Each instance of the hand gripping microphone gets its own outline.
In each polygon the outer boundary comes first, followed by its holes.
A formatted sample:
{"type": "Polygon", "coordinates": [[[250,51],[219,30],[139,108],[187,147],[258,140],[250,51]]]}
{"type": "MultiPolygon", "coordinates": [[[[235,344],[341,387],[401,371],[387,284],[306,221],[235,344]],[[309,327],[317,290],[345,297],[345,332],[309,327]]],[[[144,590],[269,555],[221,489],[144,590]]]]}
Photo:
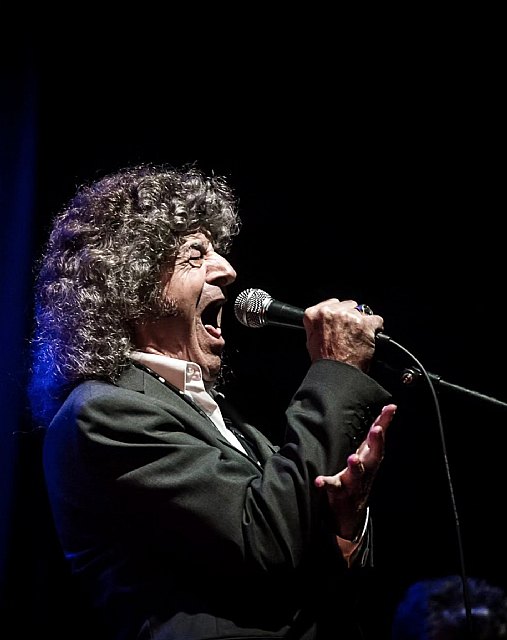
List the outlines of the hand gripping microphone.
{"type": "MultiPolygon", "coordinates": [[[[237,297],[234,304],[234,310],[237,320],[242,324],[250,328],[260,328],[269,325],[274,325],[283,327],[304,329],[303,320],[304,310],[289,304],[275,300],[266,292],[261,289],[250,288],[241,292],[237,297]]],[[[373,313],[367,305],[358,305],[356,308],[363,313],[370,315],[373,313]]],[[[391,341],[388,336],[379,332],[375,338],[385,341],[391,341]]]]}

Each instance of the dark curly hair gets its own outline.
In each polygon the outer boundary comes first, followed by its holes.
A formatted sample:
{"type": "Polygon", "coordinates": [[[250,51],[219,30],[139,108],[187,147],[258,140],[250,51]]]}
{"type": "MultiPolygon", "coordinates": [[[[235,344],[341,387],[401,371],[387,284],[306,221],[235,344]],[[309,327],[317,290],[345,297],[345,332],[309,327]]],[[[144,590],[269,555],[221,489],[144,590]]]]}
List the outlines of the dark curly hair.
{"type": "Polygon", "coordinates": [[[35,286],[35,325],[31,343],[32,365],[29,393],[32,414],[40,426],[46,426],[67,392],[81,380],[95,378],[114,381],[127,365],[133,347],[131,332],[133,323],[143,317],[160,315],[164,312],[161,296],[161,272],[176,254],[184,236],[198,229],[208,235],[216,250],[225,254],[240,227],[236,198],[224,178],[206,175],[193,166],[179,170],[163,166],[143,165],[121,170],[80,188],[67,207],[55,217],[48,241],[39,260],[35,286]]]}
{"type": "MultiPolygon", "coordinates": [[[[451,575],[437,578],[422,580],[411,584],[396,608],[392,629],[392,640],[459,640],[463,638],[470,638],[464,603],[463,586],[461,576],[451,575]]],[[[492,584],[482,578],[467,577],[467,583],[469,591],[471,610],[471,620],[474,640],[498,640],[507,638],[507,595],[502,587],[492,584]]]]}

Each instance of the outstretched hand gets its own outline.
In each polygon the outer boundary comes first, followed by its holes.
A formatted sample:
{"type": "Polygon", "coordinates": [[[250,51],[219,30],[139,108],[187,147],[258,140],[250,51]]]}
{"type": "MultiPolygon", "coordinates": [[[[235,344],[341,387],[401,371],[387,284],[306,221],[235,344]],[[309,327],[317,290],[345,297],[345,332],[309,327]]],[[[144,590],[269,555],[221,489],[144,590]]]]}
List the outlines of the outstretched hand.
{"type": "Polygon", "coordinates": [[[347,458],[347,467],[335,475],[329,476],[319,475],[315,480],[315,487],[326,489],[330,506],[335,519],[337,535],[347,539],[353,539],[365,518],[364,512],[371,490],[374,479],[384,456],[385,433],[398,407],[392,403],[384,407],[379,415],[372,424],[365,439],[354,453],[347,458]]]}

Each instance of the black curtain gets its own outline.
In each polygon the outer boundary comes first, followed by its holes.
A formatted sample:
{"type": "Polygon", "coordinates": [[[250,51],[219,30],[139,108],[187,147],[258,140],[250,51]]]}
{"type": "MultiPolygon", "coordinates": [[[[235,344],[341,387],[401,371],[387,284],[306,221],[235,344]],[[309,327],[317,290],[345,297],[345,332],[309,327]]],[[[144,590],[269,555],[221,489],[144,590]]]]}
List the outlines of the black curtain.
{"type": "MultiPolygon", "coordinates": [[[[31,471],[20,467],[20,450],[27,418],[25,390],[26,374],[27,338],[31,320],[31,254],[33,246],[33,226],[36,185],[35,175],[37,136],[37,86],[31,56],[24,50],[12,61],[15,51],[10,52],[11,66],[2,68],[0,112],[0,204],[2,213],[0,255],[0,315],[2,354],[0,361],[0,391],[2,411],[0,455],[0,467],[2,490],[0,494],[0,551],[1,603],[9,603],[12,595],[9,591],[7,578],[15,562],[13,548],[26,533],[16,526],[16,517],[19,511],[19,502],[22,492],[18,485],[31,471]]],[[[29,521],[27,527],[31,527],[34,523],[29,521]]]]}
{"type": "MultiPolygon", "coordinates": [[[[239,273],[233,296],[247,286],[263,288],[277,299],[302,307],[332,296],[366,302],[385,317],[385,332],[413,352],[429,370],[456,384],[505,400],[504,282],[503,179],[501,164],[503,110],[495,66],[494,39],[484,51],[481,64],[463,47],[456,59],[443,56],[437,60],[412,55],[383,67],[380,51],[358,71],[348,66],[336,87],[334,59],[303,67],[287,53],[281,67],[259,60],[233,67],[225,60],[203,70],[202,87],[190,73],[187,91],[170,83],[172,68],[183,61],[164,47],[146,62],[146,43],[138,42],[139,52],[107,35],[108,46],[93,39],[93,51],[85,50],[69,30],[64,41],[54,38],[54,52],[34,56],[21,41],[3,59],[0,110],[0,274],[1,330],[0,387],[2,414],[0,430],[0,609],[5,619],[16,618],[20,637],[32,638],[46,629],[52,638],[66,637],[63,616],[81,616],[83,638],[92,637],[64,567],[49,514],[40,465],[41,433],[30,421],[25,392],[32,313],[32,269],[51,215],[74,193],[77,184],[124,165],[140,162],[193,163],[230,177],[239,195],[244,227],[230,256],[239,273]],[[219,85],[208,86],[219,67],[219,85]]],[[[435,409],[424,385],[409,391],[393,382],[401,402],[374,497],[376,567],[366,608],[379,640],[402,589],[415,579],[459,571],[457,545],[435,409]]],[[[465,547],[467,573],[507,586],[506,526],[500,514],[505,484],[502,455],[506,442],[506,409],[443,390],[439,395],[465,547]]],[[[302,332],[270,328],[251,331],[224,317],[231,366],[230,389],[250,419],[276,436],[274,413],[281,415],[307,364],[302,332]],[[266,402],[258,403],[259,384],[266,402]]],[[[392,352],[385,355],[389,363],[399,362],[392,352]]]]}

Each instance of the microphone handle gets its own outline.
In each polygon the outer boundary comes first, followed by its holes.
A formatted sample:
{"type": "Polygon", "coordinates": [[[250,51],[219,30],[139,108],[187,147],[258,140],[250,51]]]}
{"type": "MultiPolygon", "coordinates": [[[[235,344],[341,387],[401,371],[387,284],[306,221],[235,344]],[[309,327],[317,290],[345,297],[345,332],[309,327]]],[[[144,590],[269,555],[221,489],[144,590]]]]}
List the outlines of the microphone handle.
{"type": "MultiPolygon", "coordinates": [[[[261,327],[267,324],[290,328],[304,329],[303,321],[304,309],[273,299],[261,311],[261,327]]],[[[375,337],[377,342],[391,342],[391,337],[381,332],[377,332],[375,337]]]]}
{"type": "Polygon", "coordinates": [[[261,321],[262,325],[269,324],[291,328],[300,328],[304,329],[303,321],[304,309],[272,299],[261,312],[261,321]]]}

